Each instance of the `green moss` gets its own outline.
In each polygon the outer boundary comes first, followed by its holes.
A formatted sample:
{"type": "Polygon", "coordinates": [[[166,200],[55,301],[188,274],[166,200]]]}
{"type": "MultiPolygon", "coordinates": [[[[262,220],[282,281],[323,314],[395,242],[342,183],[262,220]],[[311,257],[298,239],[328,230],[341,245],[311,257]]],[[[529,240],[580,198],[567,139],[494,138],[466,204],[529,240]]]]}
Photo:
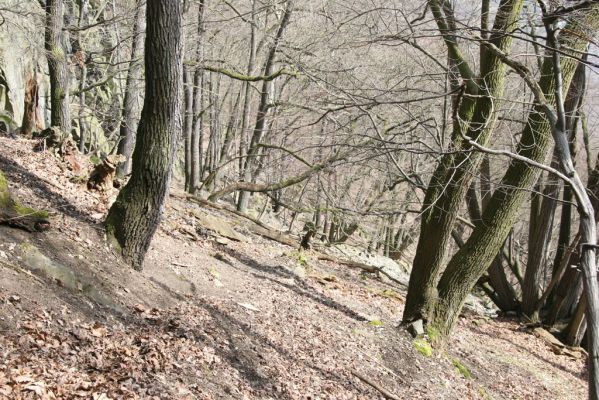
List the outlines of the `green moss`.
{"type": "Polygon", "coordinates": [[[456,358],[450,357],[450,360],[453,365],[456,369],[457,372],[467,379],[471,378],[471,374],[469,370],[456,358]]]}
{"type": "Polygon", "coordinates": [[[122,252],[122,246],[118,239],[116,235],[117,231],[117,228],[115,224],[114,215],[109,212],[104,223],[105,230],[106,234],[106,238],[109,244],[118,252],[122,252]]]}
{"type": "Polygon", "coordinates": [[[26,252],[34,248],[31,243],[27,241],[24,241],[19,244],[19,245],[22,251],[26,252]]]}
{"type": "Polygon", "coordinates": [[[96,166],[102,163],[102,161],[100,157],[96,155],[91,155],[90,158],[91,163],[95,166],[96,166]]]}
{"type": "Polygon", "coordinates": [[[480,387],[479,386],[478,391],[481,397],[485,400],[492,400],[492,398],[486,391],[484,387],[480,387]]]}
{"type": "Polygon", "coordinates": [[[30,216],[30,217],[46,219],[49,217],[49,213],[46,211],[37,211],[33,209],[23,206],[18,203],[14,202],[16,203],[13,203],[13,210],[20,216],[30,216]]]}
{"type": "Polygon", "coordinates": [[[442,336],[440,331],[434,327],[429,325],[427,325],[426,329],[426,333],[429,339],[434,343],[438,342],[441,340],[442,336]]]}
{"type": "Polygon", "coordinates": [[[48,212],[44,211],[38,211],[28,207],[26,207],[14,201],[10,195],[10,193],[7,180],[3,173],[0,172],[0,208],[3,208],[8,213],[14,212],[18,216],[26,216],[36,218],[47,219],[49,216],[48,212]]]}
{"type": "Polygon", "coordinates": [[[371,336],[369,333],[363,330],[357,328],[353,328],[351,331],[352,334],[356,336],[368,337],[371,336]]]}
{"type": "Polygon", "coordinates": [[[386,289],[379,292],[378,293],[379,296],[394,299],[399,301],[403,301],[402,297],[395,291],[391,289],[386,289]]]}
{"type": "Polygon", "coordinates": [[[300,266],[307,267],[309,263],[308,264],[308,259],[305,254],[301,251],[296,250],[288,253],[283,253],[283,255],[296,260],[296,261],[300,266]]]}
{"type": "Polygon", "coordinates": [[[60,61],[65,59],[65,53],[61,47],[59,46],[53,46],[50,52],[52,56],[55,60],[60,61]]]}
{"type": "Polygon", "coordinates": [[[215,267],[211,267],[209,270],[210,275],[215,279],[220,279],[220,274],[216,269],[215,267]]]}
{"type": "Polygon", "coordinates": [[[2,172],[0,172],[0,206],[4,206],[8,205],[6,203],[10,200],[10,196],[8,186],[8,182],[2,172]]]}
{"type": "Polygon", "coordinates": [[[424,339],[420,338],[419,338],[412,340],[412,344],[414,348],[424,356],[427,357],[431,357],[433,353],[433,350],[431,344],[424,339]]]}
{"type": "Polygon", "coordinates": [[[88,181],[88,176],[86,175],[77,175],[72,177],[71,176],[70,181],[73,183],[78,184],[82,184],[88,181]]]}
{"type": "Polygon", "coordinates": [[[383,326],[383,322],[382,321],[378,319],[375,319],[371,321],[370,320],[369,325],[375,327],[379,327],[383,326]]]}

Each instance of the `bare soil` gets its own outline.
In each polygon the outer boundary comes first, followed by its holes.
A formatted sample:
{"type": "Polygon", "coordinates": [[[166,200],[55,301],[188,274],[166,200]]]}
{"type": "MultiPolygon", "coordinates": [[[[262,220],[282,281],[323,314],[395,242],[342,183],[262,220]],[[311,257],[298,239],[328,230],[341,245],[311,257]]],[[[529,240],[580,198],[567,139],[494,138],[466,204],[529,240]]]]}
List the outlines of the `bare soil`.
{"type": "Polygon", "coordinates": [[[122,263],[106,243],[101,223],[114,192],[103,194],[86,191],[85,181],[49,152],[33,153],[34,141],[0,138],[0,168],[6,173],[15,196],[28,206],[53,211],[51,231],[34,234],[0,226],[0,399],[384,399],[384,395],[365,380],[401,399],[584,399],[587,395],[585,360],[556,352],[514,320],[491,319],[471,313],[462,317],[451,341],[428,358],[415,349],[411,336],[398,326],[405,294],[402,287],[342,265],[320,261],[310,252],[300,255],[295,249],[251,233],[251,223],[227,213],[205,208],[172,195],[163,222],[153,242],[143,272],[135,272],[122,263]],[[236,231],[240,240],[229,239],[199,224],[202,214],[236,231]]]}

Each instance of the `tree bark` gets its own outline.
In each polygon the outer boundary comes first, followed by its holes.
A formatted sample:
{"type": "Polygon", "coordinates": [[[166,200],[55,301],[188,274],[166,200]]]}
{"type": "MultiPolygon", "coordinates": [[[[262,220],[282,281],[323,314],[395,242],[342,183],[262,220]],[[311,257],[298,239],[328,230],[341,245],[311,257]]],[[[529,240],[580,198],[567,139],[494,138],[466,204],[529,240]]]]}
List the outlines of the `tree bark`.
{"type": "Polygon", "coordinates": [[[63,43],[64,15],[64,7],[63,0],[47,0],[45,7],[46,16],[45,37],[45,49],[47,53],[50,81],[51,115],[51,126],[55,126],[59,128],[63,135],[70,136],[71,132],[71,122],[69,98],[69,78],[67,64],[67,55],[63,43]]]}
{"type": "MultiPolygon", "coordinates": [[[[202,68],[196,67],[193,76],[193,91],[191,141],[191,160],[189,190],[190,193],[194,194],[200,185],[204,170],[203,155],[203,145],[205,113],[204,106],[205,100],[204,93],[206,92],[205,85],[205,74],[202,68]]],[[[204,49],[202,41],[204,34],[204,22],[205,0],[201,0],[198,6],[198,26],[197,30],[198,40],[195,51],[195,58],[198,63],[203,62],[204,56],[204,49]]]]}
{"type": "Polygon", "coordinates": [[[21,128],[21,134],[27,137],[32,137],[33,131],[40,131],[44,129],[43,120],[40,116],[39,103],[39,86],[36,72],[32,72],[27,74],[25,89],[23,118],[21,128]]]}
{"type": "MultiPolygon", "coordinates": [[[[559,182],[555,176],[550,175],[547,179],[542,195],[535,194],[538,198],[538,214],[531,212],[530,221],[530,231],[528,241],[528,257],[522,290],[522,311],[528,316],[531,321],[538,321],[539,317],[538,312],[537,305],[542,293],[545,273],[549,268],[547,261],[548,250],[551,239],[551,235],[559,190],[560,189],[559,182]]],[[[559,165],[555,157],[551,167],[558,168],[559,165]]],[[[531,207],[532,211],[536,207],[531,207]]]]}
{"type": "Polygon", "coordinates": [[[146,94],[133,157],[132,175],[128,183],[119,194],[115,202],[109,211],[106,221],[107,232],[121,251],[124,257],[135,269],[141,269],[152,238],[159,224],[168,193],[177,141],[180,129],[180,100],[182,69],[181,27],[182,23],[181,5],[179,0],[147,0],[147,24],[145,46],[146,94]]]}
{"type": "MultiPolygon", "coordinates": [[[[422,318],[426,318],[437,297],[436,286],[445,258],[458,212],[473,176],[472,172],[480,165],[481,155],[471,153],[469,146],[464,146],[461,153],[455,154],[451,152],[443,157],[429,184],[423,205],[421,220],[421,229],[412,270],[403,318],[407,322],[422,318]]],[[[497,116],[496,111],[496,103],[503,93],[506,66],[495,55],[488,54],[481,60],[480,90],[465,87],[465,96],[461,101],[454,123],[453,145],[459,148],[464,134],[482,145],[486,144],[491,137],[497,116]],[[476,94],[480,96],[475,100],[470,95],[476,94]]],[[[522,0],[501,0],[489,41],[504,51],[510,48],[512,41],[511,36],[503,33],[512,28],[517,21],[523,4],[522,0]]],[[[435,11],[438,6],[436,1],[430,1],[431,7],[440,30],[447,33],[447,27],[439,10],[435,11]]],[[[457,44],[450,39],[446,39],[450,53],[457,44]]],[[[463,68],[464,60],[455,56],[459,62],[458,68],[463,68]]],[[[464,79],[474,79],[471,72],[469,77],[462,74],[464,79]]]]}
{"type": "Polygon", "coordinates": [[[144,49],[144,23],[145,15],[142,0],[137,0],[136,5],[133,43],[131,50],[131,59],[127,76],[123,104],[122,115],[122,119],[120,127],[120,140],[118,148],[118,154],[123,155],[127,160],[117,168],[117,172],[119,176],[124,176],[131,173],[132,163],[132,155],[135,144],[135,136],[137,131],[139,119],[139,104],[142,91],[140,87],[140,83],[142,72],[142,57],[144,49]]]}
{"type": "MultiPolygon", "coordinates": [[[[272,83],[269,81],[263,81],[261,92],[260,102],[258,108],[255,125],[246,156],[245,162],[243,168],[242,177],[245,182],[251,182],[252,178],[252,172],[256,165],[257,160],[257,156],[260,150],[259,144],[262,140],[266,124],[267,113],[269,109],[268,104],[271,93],[272,83]]],[[[264,66],[263,75],[268,76],[273,74],[277,49],[290,19],[294,4],[294,0],[287,0],[285,11],[280,23],[273,42],[269,50],[264,66]]],[[[244,212],[247,208],[250,194],[245,191],[240,191],[237,205],[238,211],[244,212]]]]}
{"type": "Polygon", "coordinates": [[[184,65],[183,70],[184,114],[183,119],[184,123],[183,128],[185,160],[185,190],[190,193],[192,193],[191,177],[192,175],[192,148],[193,126],[193,84],[192,73],[189,66],[184,65]]]}
{"type": "MultiPolygon", "coordinates": [[[[527,196],[526,189],[530,189],[538,177],[540,170],[526,162],[513,158],[499,188],[491,199],[488,207],[483,216],[483,223],[475,228],[467,242],[450,261],[438,285],[438,297],[432,317],[432,326],[442,335],[447,335],[451,330],[461,310],[466,297],[501,247],[518,216],[520,208],[527,196]]],[[[546,157],[551,145],[551,126],[545,114],[546,110],[542,105],[536,104],[531,111],[518,148],[518,154],[532,161],[542,163],[546,157]]],[[[593,8],[578,20],[571,19],[562,34],[562,48],[580,52],[586,48],[589,28],[593,33],[599,26],[599,17],[593,8]]],[[[554,101],[557,83],[554,76],[554,62],[546,57],[543,66],[539,86],[548,102],[554,101]]],[[[559,89],[568,90],[578,63],[576,59],[563,57],[560,65],[563,83],[559,89]]]]}

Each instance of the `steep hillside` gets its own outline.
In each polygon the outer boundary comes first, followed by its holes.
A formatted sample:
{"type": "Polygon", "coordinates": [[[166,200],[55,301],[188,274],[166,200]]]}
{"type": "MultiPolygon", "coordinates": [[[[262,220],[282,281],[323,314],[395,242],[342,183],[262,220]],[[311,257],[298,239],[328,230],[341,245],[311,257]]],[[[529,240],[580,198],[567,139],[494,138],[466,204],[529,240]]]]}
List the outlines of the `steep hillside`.
{"type": "Polygon", "coordinates": [[[27,205],[52,211],[52,228],[48,232],[32,234],[0,226],[0,398],[13,399],[131,398],[150,399],[449,399],[582,399],[586,397],[585,364],[581,351],[553,347],[515,322],[472,314],[465,315],[447,348],[434,348],[431,355],[403,329],[397,328],[405,294],[401,285],[348,266],[318,260],[316,253],[299,254],[296,249],[258,235],[252,222],[224,211],[200,206],[177,195],[171,196],[164,220],[150,250],[144,272],[136,272],[121,263],[105,242],[101,223],[111,196],[88,192],[78,176],[49,152],[32,153],[33,141],[0,138],[0,167],[9,178],[13,194],[27,205]]]}

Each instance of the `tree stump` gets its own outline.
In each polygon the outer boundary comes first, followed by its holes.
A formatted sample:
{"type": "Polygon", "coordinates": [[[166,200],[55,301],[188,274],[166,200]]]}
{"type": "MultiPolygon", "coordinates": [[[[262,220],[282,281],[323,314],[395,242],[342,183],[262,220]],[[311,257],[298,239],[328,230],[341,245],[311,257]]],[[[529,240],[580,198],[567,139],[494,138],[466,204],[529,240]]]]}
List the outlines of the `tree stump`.
{"type": "Polygon", "coordinates": [[[110,155],[103,158],[102,163],[98,164],[91,173],[87,185],[88,190],[106,191],[113,187],[117,187],[115,183],[116,172],[119,165],[126,161],[124,155],[110,155]]]}

